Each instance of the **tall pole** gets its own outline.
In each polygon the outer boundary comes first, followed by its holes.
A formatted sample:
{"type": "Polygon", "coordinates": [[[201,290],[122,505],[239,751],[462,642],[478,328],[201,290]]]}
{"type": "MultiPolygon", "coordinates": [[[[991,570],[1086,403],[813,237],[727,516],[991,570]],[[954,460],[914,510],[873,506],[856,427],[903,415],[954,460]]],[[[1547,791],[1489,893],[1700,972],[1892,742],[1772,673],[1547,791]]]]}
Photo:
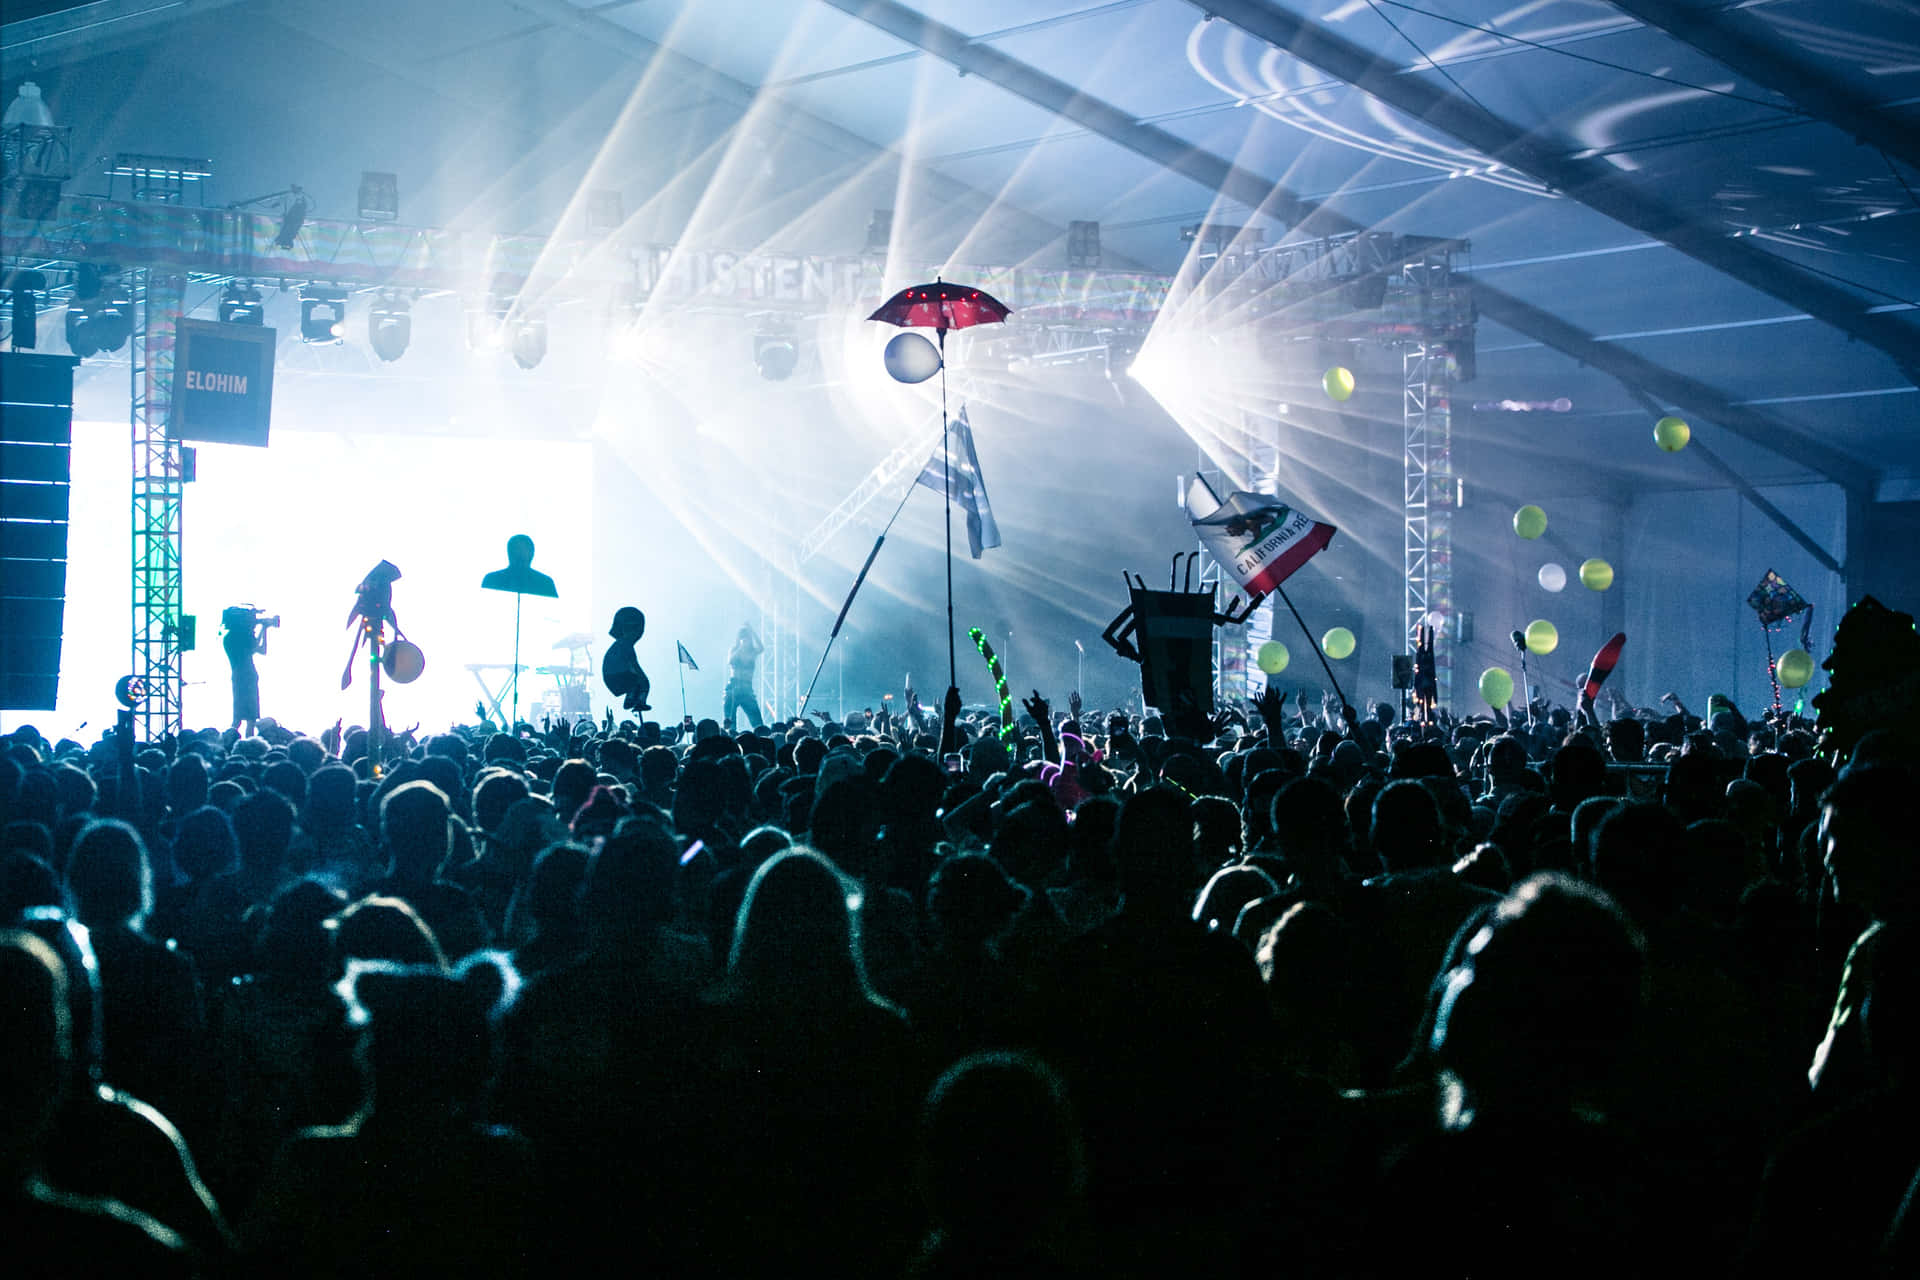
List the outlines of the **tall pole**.
{"type": "Polygon", "coordinates": [[[944,340],[946,329],[944,325],[937,329],[941,359],[940,364],[942,403],[942,426],[943,496],[945,504],[946,603],[949,634],[949,687],[957,690],[957,666],[952,579],[951,440],[947,414],[947,379],[944,352],[944,340]]]}
{"type": "Polygon", "coordinates": [[[371,777],[378,781],[383,775],[383,761],[385,728],[384,724],[380,680],[382,670],[383,620],[369,615],[364,621],[369,635],[369,696],[368,751],[371,777]]]}
{"type": "Polygon", "coordinates": [[[521,633],[521,615],[522,593],[515,591],[516,605],[515,642],[511,680],[513,717],[509,732],[516,732],[513,727],[519,723],[518,710],[518,676],[522,668],[519,662],[521,633]]]}

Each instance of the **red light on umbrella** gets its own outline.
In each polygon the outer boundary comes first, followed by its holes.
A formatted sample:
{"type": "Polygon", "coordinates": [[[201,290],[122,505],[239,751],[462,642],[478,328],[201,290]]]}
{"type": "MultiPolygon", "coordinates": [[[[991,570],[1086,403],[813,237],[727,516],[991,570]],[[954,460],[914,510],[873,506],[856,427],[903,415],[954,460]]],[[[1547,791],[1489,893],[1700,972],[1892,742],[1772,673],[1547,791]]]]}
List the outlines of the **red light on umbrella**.
{"type": "Polygon", "coordinates": [[[937,280],[931,283],[911,286],[898,292],[868,318],[902,327],[932,328],[942,336],[947,330],[1005,321],[1010,309],[986,292],[970,286],[937,280]]]}

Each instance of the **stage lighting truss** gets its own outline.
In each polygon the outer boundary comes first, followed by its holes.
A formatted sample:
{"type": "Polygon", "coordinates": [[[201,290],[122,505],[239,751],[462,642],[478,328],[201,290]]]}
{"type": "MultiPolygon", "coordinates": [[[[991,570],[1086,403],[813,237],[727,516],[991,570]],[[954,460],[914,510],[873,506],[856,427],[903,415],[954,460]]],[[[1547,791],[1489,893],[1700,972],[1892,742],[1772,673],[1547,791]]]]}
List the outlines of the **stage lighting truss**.
{"type": "Polygon", "coordinates": [[[302,288],[300,295],[301,313],[301,339],[310,344],[339,344],[343,339],[347,292],[341,289],[310,285],[302,288]]]}
{"type": "Polygon", "coordinates": [[[264,302],[260,290],[251,283],[242,283],[236,281],[226,286],[222,293],[218,314],[222,323],[244,324],[259,326],[264,324],[264,302]]]}
{"type": "Polygon", "coordinates": [[[397,361],[406,351],[410,342],[411,326],[410,300],[401,294],[389,292],[380,296],[369,309],[368,318],[369,345],[380,359],[387,362],[397,361]]]}

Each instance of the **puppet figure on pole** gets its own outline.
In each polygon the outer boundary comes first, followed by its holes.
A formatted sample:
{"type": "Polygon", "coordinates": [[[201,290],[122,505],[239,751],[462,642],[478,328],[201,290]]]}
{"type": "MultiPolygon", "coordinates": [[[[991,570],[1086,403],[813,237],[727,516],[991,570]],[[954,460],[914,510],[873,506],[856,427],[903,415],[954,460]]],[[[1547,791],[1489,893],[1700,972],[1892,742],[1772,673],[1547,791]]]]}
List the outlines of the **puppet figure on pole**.
{"type": "Polygon", "coordinates": [[[371,776],[377,780],[383,775],[383,754],[386,731],[381,683],[382,672],[399,684],[410,683],[422,674],[425,663],[423,651],[406,639],[392,607],[392,583],[403,575],[390,561],[382,560],[370,571],[356,589],[356,599],[346,624],[357,631],[340,684],[343,692],[350,686],[355,659],[363,643],[368,648],[369,682],[368,757],[371,776]],[[389,643],[386,638],[386,629],[391,626],[395,638],[389,643]]]}
{"type": "MultiPolygon", "coordinates": [[[[911,286],[896,293],[868,318],[904,328],[932,328],[936,333],[938,352],[937,368],[941,378],[943,484],[946,500],[945,527],[946,590],[950,681],[943,707],[941,753],[952,750],[953,729],[961,706],[957,682],[957,665],[952,580],[952,464],[951,429],[947,419],[945,337],[948,330],[1004,321],[1010,312],[1006,306],[982,290],[936,278],[935,282],[911,286]]],[[[891,366],[893,354],[890,343],[889,358],[891,366]]]]}

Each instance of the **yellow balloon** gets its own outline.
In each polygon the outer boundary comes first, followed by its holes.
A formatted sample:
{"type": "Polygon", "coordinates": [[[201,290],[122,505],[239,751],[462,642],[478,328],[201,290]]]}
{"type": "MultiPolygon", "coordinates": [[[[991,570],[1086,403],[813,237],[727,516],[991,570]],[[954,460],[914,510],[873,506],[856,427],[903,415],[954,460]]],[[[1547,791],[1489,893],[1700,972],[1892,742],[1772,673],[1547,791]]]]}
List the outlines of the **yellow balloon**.
{"type": "Polygon", "coordinates": [[[1543,509],[1536,505],[1530,504],[1520,507],[1515,513],[1513,519],[1513,527],[1516,534],[1523,539],[1534,540],[1542,536],[1547,529],[1547,516],[1543,509]]]}
{"type": "Polygon", "coordinates": [[[1580,582],[1592,591],[1605,591],[1611,586],[1614,578],[1613,568],[1607,561],[1597,558],[1587,559],[1580,567],[1579,572],[1580,582]]]}
{"type": "Polygon", "coordinates": [[[1806,685],[1812,678],[1815,668],[1813,657],[1803,649],[1795,648],[1788,651],[1780,656],[1776,669],[1779,682],[1783,687],[1797,689],[1806,685]]]}
{"type": "Polygon", "coordinates": [[[1335,660],[1341,660],[1351,656],[1357,645],[1356,636],[1346,627],[1334,627],[1325,634],[1322,641],[1322,648],[1328,657],[1335,660]]]}
{"type": "Polygon", "coordinates": [[[1559,640],[1557,629],[1551,622],[1543,619],[1531,622],[1525,630],[1524,636],[1527,649],[1534,654],[1542,655],[1554,652],[1559,640]]]}
{"type": "Polygon", "coordinates": [[[1659,448],[1668,452],[1674,452],[1684,448],[1690,441],[1690,427],[1687,422],[1677,416],[1664,416],[1655,423],[1654,437],[1659,448]]]}
{"type": "Polygon", "coordinates": [[[1511,701],[1514,690],[1514,682],[1510,673],[1502,667],[1491,667],[1484,670],[1479,680],[1479,692],[1488,705],[1495,708],[1503,708],[1511,701]]]}
{"type": "Polygon", "coordinates": [[[1266,674],[1273,675],[1283,672],[1288,666],[1290,659],[1289,651],[1284,643],[1270,640],[1261,644],[1256,652],[1256,663],[1259,670],[1266,674]]]}
{"type": "Polygon", "coordinates": [[[1354,375],[1345,367],[1335,366],[1328,369],[1323,376],[1323,388],[1328,396],[1337,401],[1347,401],[1353,393],[1356,385],[1354,375]]]}

